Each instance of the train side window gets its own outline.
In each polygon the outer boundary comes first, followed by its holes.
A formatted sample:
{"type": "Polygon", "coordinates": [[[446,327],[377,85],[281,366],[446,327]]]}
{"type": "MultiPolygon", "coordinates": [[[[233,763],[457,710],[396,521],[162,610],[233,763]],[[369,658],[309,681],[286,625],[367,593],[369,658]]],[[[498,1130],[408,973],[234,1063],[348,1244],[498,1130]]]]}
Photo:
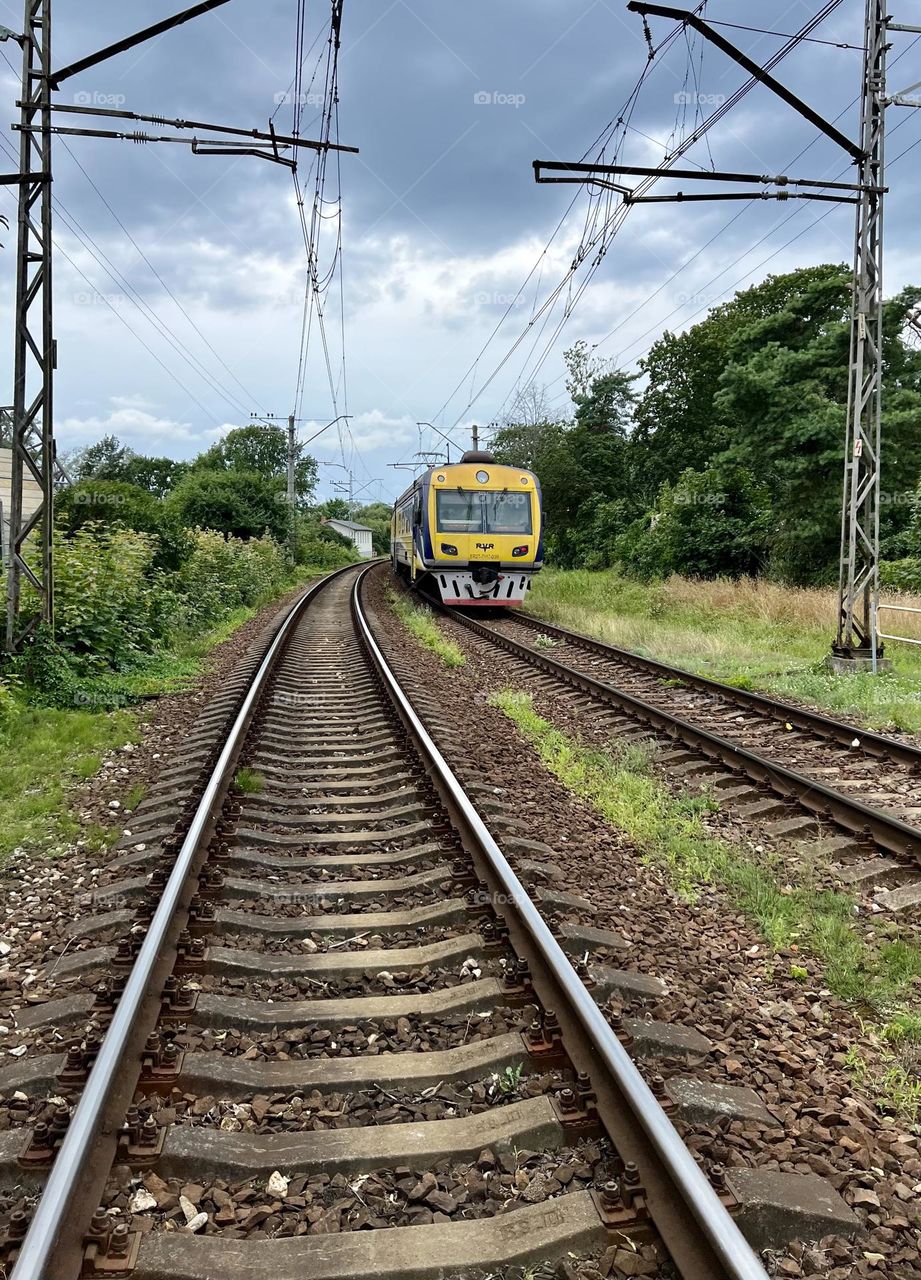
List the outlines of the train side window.
{"type": "Polygon", "coordinates": [[[413,524],[418,527],[422,525],[422,514],[423,516],[421,495],[418,494],[414,502],[413,513],[413,524]]]}

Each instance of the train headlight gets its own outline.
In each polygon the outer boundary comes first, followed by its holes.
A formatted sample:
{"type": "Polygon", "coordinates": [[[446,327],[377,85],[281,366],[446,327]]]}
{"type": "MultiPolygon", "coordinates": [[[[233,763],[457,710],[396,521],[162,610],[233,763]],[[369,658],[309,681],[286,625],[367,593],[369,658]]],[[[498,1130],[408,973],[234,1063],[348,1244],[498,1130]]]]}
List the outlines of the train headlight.
{"type": "Polygon", "coordinates": [[[442,554],[458,556],[458,548],[452,544],[442,543],[440,549],[442,554]]]}
{"type": "Polygon", "coordinates": [[[526,556],[529,553],[530,549],[528,545],[523,545],[513,549],[513,557],[518,558],[526,556]]]}
{"type": "Polygon", "coordinates": [[[476,479],[479,483],[484,484],[488,483],[490,478],[488,472],[484,471],[478,471],[476,474],[476,479]]]}

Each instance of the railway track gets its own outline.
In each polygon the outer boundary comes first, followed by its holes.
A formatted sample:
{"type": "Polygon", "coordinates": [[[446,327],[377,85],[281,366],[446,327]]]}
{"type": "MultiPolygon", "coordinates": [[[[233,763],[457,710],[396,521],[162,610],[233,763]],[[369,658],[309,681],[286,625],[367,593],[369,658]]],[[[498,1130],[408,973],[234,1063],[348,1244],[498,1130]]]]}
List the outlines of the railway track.
{"type": "Polygon", "coordinates": [[[874,893],[877,906],[890,912],[907,911],[921,907],[921,748],[754,692],[738,689],[524,615],[481,621],[448,609],[447,614],[456,625],[499,647],[542,674],[546,688],[562,685],[585,696],[588,704],[613,709],[609,728],[618,733],[653,732],[669,749],[662,758],[670,773],[685,782],[696,781],[747,818],[765,822],[771,835],[805,839],[823,836],[827,851],[839,860],[838,873],[847,884],[874,893]]]}
{"type": "Polygon", "coordinates": [[[762,1280],[765,1272],[728,1210],[765,1233],[766,1202],[773,1199],[774,1228],[791,1236],[814,1219],[797,1175],[772,1175],[770,1194],[755,1180],[700,1168],[673,1128],[663,1082],[648,1087],[628,1051],[633,1041],[668,1033],[655,1023],[607,1018],[603,1006],[609,995],[660,985],[606,963],[609,939],[583,926],[590,906],[553,885],[553,867],[525,841],[496,842],[387,665],[361,606],[361,571],[348,569],[317,583],[191,735],[185,757],[168,763],[157,791],[139,807],[132,835],[96,886],[68,947],[49,967],[31,1026],[53,1030],[64,1052],[36,1050],[2,1071],[1,1093],[19,1098],[19,1122],[0,1135],[0,1178],[24,1197],[5,1234],[5,1262],[14,1280],[131,1276],[141,1280],[284,1277],[512,1277],[528,1264],[605,1255],[607,1273],[762,1280]]]}

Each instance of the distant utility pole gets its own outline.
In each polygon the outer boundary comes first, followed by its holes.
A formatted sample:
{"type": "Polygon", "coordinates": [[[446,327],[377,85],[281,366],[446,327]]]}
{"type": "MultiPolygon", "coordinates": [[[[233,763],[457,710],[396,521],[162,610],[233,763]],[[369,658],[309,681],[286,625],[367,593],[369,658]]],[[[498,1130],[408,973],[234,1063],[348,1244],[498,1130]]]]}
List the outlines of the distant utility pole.
{"type": "Polygon", "coordinates": [[[23,49],[23,65],[20,110],[20,165],[18,174],[0,174],[0,185],[18,185],[19,195],[9,555],[7,559],[7,609],[5,645],[10,652],[19,649],[40,621],[54,626],[54,590],[52,542],[55,453],[53,422],[53,377],[57,359],[52,300],[52,137],[56,134],[128,140],[137,143],[171,143],[189,146],[198,155],[251,155],[295,169],[297,161],[285,154],[303,148],[356,152],[354,148],[278,135],[270,123],[268,133],[97,107],[55,105],[51,97],[64,81],[223,5],[230,0],[205,0],[54,72],[51,59],[52,0],[25,0],[24,26],[21,35],[0,27],[0,41],[15,39],[23,49]],[[181,131],[196,130],[225,136],[217,138],[82,128],[66,128],[51,123],[54,112],[132,122],[147,122],[181,131]],[[23,622],[20,615],[23,579],[34,589],[40,600],[39,617],[23,622]],[[42,502],[28,517],[24,517],[24,482],[29,476],[40,490],[42,502]],[[26,561],[26,542],[35,530],[40,530],[40,553],[31,564],[26,561]]]}
{"type": "MultiPolygon", "coordinates": [[[[286,500],[288,512],[288,554],[291,565],[296,563],[297,543],[297,506],[296,473],[298,459],[297,424],[298,420],[292,412],[287,418],[286,489],[286,500]]],[[[353,415],[343,415],[326,424],[305,443],[310,443],[326,430],[340,421],[346,420],[353,415]]],[[[255,413],[250,415],[253,420],[274,426],[277,421],[276,415],[270,414],[261,417],[255,413]]],[[[314,421],[317,419],[306,419],[306,421],[314,421]]]]}
{"type": "Polygon", "coordinates": [[[344,492],[348,495],[347,499],[351,519],[351,514],[354,490],[354,472],[343,464],[329,461],[321,460],[320,465],[343,470],[346,474],[348,482],[346,486],[342,484],[334,484],[334,487],[340,492],[344,492]]]}
{"type": "Polygon", "coordinates": [[[289,521],[288,538],[289,559],[292,565],[296,563],[296,469],[297,457],[296,424],[295,414],[290,414],[288,420],[287,461],[287,500],[289,521]]]}
{"type": "Polygon", "coordinates": [[[347,489],[344,485],[334,484],[334,489],[338,492],[343,492],[348,494],[349,515],[350,520],[354,519],[354,508],[359,495],[376,484],[381,483],[376,479],[372,479],[367,482],[358,489],[354,490],[354,475],[350,471],[349,476],[349,483],[347,489]]]}
{"type": "Polygon", "coordinates": [[[474,452],[479,450],[479,428],[477,424],[472,425],[472,443],[474,452]]]}
{"type": "Polygon", "coordinates": [[[886,14],[886,0],[866,0],[860,141],[854,142],[714,29],[696,12],[631,0],[627,9],[641,15],[674,19],[698,32],[836,143],[857,165],[856,183],[689,169],[535,161],[535,178],[538,183],[597,182],[621,193],[625,204],[730,200],[809,200],[854,204],[856,221],[843,505],[842,509],[838,631],[828,662],[838,672],[878,670],[884,654],[878,636],[881,446],[883,254],[884,154],[886,106],[920,107],[921,101],[909,96],[921,83],[887,99],[886,66],[890,31],[921,33],[921,27],[893,23],[886,14]],[[612,177],[641,177],[644,193],[650,178],[669,176],[778,189],[657,195],[636,194],[633,187],[608,180],[612,177]]]}

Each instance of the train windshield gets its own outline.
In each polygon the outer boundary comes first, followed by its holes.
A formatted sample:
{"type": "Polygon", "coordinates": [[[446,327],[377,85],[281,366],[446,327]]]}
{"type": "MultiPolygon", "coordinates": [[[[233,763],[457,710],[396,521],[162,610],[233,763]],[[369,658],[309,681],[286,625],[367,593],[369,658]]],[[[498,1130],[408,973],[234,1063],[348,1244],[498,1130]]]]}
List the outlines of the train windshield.
{"type": "Polygon", "coordinates": [[[531,534],[533,530],[530,493],[513,493],[454,490],[436,492],[438,531],[449,533],[531,534]]]}

